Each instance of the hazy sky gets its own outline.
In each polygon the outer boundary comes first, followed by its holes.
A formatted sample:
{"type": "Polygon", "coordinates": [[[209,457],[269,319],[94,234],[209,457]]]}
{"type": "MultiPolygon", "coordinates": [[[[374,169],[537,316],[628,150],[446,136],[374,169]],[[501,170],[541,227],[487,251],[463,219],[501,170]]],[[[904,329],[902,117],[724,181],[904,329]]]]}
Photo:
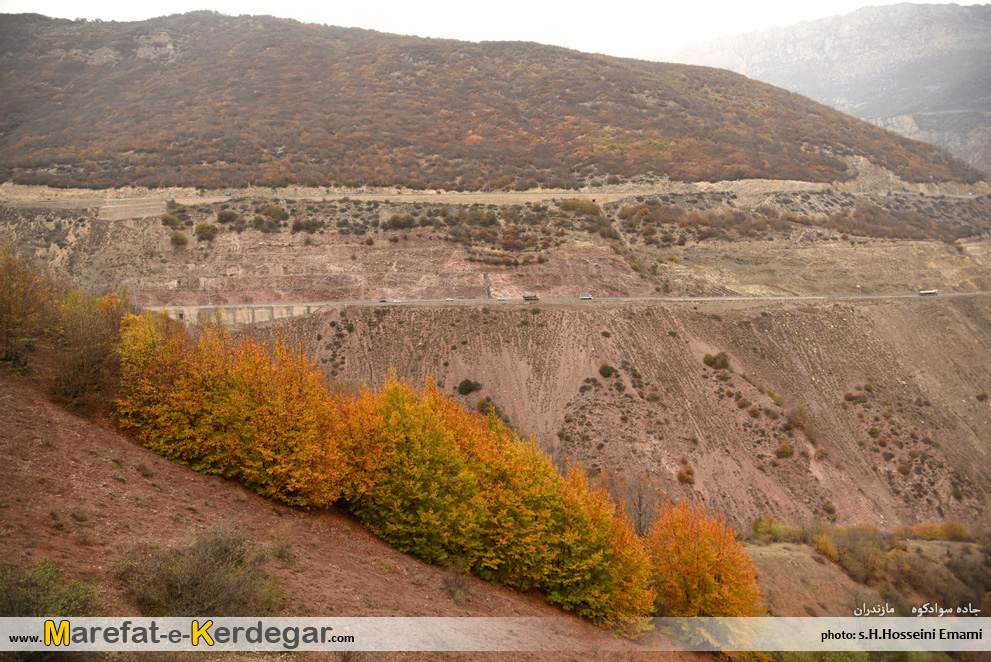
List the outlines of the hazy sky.
{"type": "Polygon", "coordinates": [[[196,10],[208,9],[231,15],[249,14],[270,15],[346,27],[359,27],[394,33],[468,40],[524,40],[619,56],[637,57],[669,51],[683,44],[847,13],[864,6],[894,4],[889,1],[857,0],[703,0],[696,2],[661,2],[646,0],[577,0],[546,2],[539,0],[504,0],[490,3],[443,0],[279,0],[164,0],[146,3],[121,0],[0,0],[0,13],[34,12],[54,17],[132,21],[196,10]]]}

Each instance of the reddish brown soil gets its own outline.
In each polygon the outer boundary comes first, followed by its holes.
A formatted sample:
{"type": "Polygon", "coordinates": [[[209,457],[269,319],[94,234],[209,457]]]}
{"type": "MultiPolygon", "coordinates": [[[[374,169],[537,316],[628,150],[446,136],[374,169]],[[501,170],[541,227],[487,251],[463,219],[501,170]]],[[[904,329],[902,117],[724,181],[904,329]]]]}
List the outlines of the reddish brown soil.
{"type": "MultiPolygon", "coordinates": [[[[105,615],[137,615],[136,609],[125,600],[121,584],[112,576],[112,569],[123,553],[140,542],[166,546],[178,545],[191,534],[229,521],[237,524],[260,546],[287,541],[296,559],[291,565],[270,558],[266,569],[278,578],[281,614],[305,616],[564,616],[566,624],[548,636],[548,641],[578,642],[576,654],[513,654],[514,659],[586,660],[592,652],[618,645],[615,637],[548,605],[540,595],[522,595],[468,576],[466,595],[456,603],[443,586],[447,570],[423,563],[387,547],[345,515],[326,511],[303,511],[273,504],[232,483],[169,462],[119,434],[60,409],[23,381],[0,375],[0,551],[0,559],[27,567],[49,557],[67,569],[72,578],[97,582],[105,615]]],[[[363,660],[441,659],[506,659],[499,654],[364,654],[363,660]]],[[[594,659],[627,660],[640,656],[634,643],[619,643],[626,652],[594,653],[594,659]]],[[[651,659],[699,656],[651,653],[651,659]]],[[[308,654],[312,659],[337,659],[336,655],[308,654]]]]}

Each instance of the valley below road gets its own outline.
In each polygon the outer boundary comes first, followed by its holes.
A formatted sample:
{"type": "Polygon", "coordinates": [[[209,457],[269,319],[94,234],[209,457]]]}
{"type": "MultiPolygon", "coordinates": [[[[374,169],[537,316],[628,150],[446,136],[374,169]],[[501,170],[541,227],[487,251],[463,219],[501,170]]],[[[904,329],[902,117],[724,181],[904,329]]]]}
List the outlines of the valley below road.
{"type": "Polygon", "coordinates": [[[391,370],[416,385],[430,379],[472,409],[487,399],[523,434],[530,434],[560,463],[579,461],[593,474],[647,475],[664,492],[705,502],[745,530],[756,516],[771,513],[797,525],[823,519],[844,523],[868,522],[887,530],[902,524],[950,519],[981,526],[991,503],[991,405],[982,396],[991,386],[983,358],[991,349],[991,297],[976,296],[802,301],[589,302],[455,306],[448,304],[413,306],[383,305],[330,307],[312,315],[254,326],[252,332],[298,341],[334,380],[377,389],[391,370]],[[728,371],[707,367],[702,358],[723,351],[731,357],[728,371]],[[466,379],[479,383],[479,390],[460,396],[458,386],[466,379]],[[678,478],[686,465],[692,467],[691,482],[678,478]],[[805,411],[807,426],[795,421],[798,410],[805,411]],[[608,378],[600,373],[603,364],[613,368],[608,378]],[[784,443],[791,449],[783,458],[779,450],[784,443]]]}

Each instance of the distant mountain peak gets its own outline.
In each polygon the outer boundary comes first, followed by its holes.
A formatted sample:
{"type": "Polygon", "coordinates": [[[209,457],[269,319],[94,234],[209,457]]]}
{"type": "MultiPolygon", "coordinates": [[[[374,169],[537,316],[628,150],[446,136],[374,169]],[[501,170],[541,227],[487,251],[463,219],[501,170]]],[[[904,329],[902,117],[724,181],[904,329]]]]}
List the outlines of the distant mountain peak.
{"type": "Polygon", "coordinates": [[[905,135],[942,146],[985,173],[991,172],[991,5],[920,4],[902,3],[894,5],[865,7],[851,13],[733,37],[714,40],[685,48],[667,57],[674,61],[724,68],[789,89],[905,135]]]}

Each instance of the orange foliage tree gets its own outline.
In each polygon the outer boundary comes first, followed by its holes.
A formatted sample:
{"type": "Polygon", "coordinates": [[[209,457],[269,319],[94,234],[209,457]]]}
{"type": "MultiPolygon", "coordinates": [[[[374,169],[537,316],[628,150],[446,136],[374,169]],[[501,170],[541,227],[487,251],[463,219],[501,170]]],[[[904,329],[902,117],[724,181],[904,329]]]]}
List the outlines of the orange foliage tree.
{"type": "Polygon", "coordinates": [[[647,552],[625,516],[602,491],[591,489],[581,468],[572,467],[564,478],[532,439],[524,442],[496,416],[479,417],[440,392],[431,381],[421,393],[392,376],[379,392],[340,397],[330,392],[319,369],[299,352],[277,343],[274,349],[219,328],[205,327],[194,342],[182,326],[161,316],[126,317],[121,342],[121,397],[118,404],[121,424],[156,452],[191,465],[196,470],[234,478],[267,497],[302,506],[326,507],[342,501],[372,532],[396,548],[434,563],[447,564],[457,558],[480,576],[521,590],[536,588],[546,593],[549,600],[597,623],[610,625],[632,636],[643,630],[654,600],[647,552]]]}
{"type": "Polygon", "coordinates": [[[117,402],[121,426],[134,432],[140,441],[160,454],[191,465],[195,470],[235,478],[264,496],[296,505],[328,507],[340,497],[344,464],[334,441],[336,409],[332,407],[323,374],[300,352],[279,343],[271,350],[253,338],[233,338],[228,331],[218,328],[204,328],[198,342],[192,342],[181,325],[147,314],[124,319],[121,347],[121,399],[117,402]]]}
{"type": "Polygon", "coordinates": [[[651,560],[657,599],[657,615],[667,617],[738,617],[759,616],[763,611],[763,597],[756,581],[756,567],[733,531],[721,517],[711,517],[702,504],[692,504],[684,500],[676,505],[669,503],[664,506],[646,541],[651,560]]]}

